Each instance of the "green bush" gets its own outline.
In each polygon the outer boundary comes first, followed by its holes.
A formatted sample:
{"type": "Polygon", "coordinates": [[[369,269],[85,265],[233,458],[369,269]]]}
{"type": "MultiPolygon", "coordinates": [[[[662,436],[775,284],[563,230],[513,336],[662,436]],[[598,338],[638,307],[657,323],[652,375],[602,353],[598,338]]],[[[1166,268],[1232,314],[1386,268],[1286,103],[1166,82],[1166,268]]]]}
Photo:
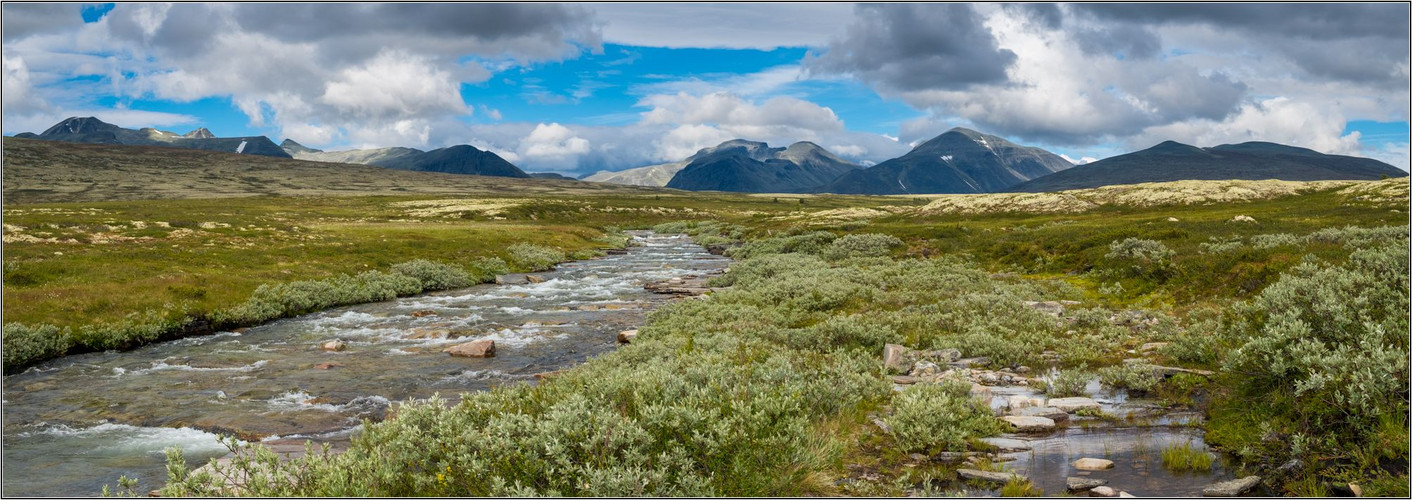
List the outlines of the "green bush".
{"type": "Polygon", "coordinates": [[[1125,266],[1128,271],[1136,275],[1149,276],[1158,276],[1170,271],[1171,259],[1176,253],[1159,241],[1129,237],[1119,241],[1113,241],[1110,245],[1106,258],[1125,266]]]}
{"type": "Polygon", "coordinates": [[[1106,367],[1098,369],[1098,375],[1103,384],[1116,389],[1128,389],[1144,393],[1154,390],[1163,379],[1155,373],[1150,365],[1134,363],[1123,363],[1123,364],[1106,367]]]}
{"type": "Polygon", "coordinates": [[[825,231],[814,231],[795,235],[779,236],[749,241],[738,247],[733,248],[727,252],[728,256],[738,259],[748,259],[752,257],[774,254],[796,253],[814,255],[822,255],[838,237],[832,233],[825,231]]]}
{"type": "Polygon", "coordinates": [[[556,263],[564,262],[568,258],[560,249],[527,243],[516,243],[506,248],[512,259],[521,266],[531,271],[540,271],[552,269],[556,263]]]}
{"type": "Polygon", "coordinates": [[[3,365],[5,374],[14,373],[34,363],[63,355],[71,345],[70,331],[51,325],[28,325],[17,323],[6,323],[3,327],[3,365]]]}
{"type": "Polygon", "coordinates": [[[1087,371],[1086,367],[1081,367],[1076,369],[1060,370],[1047,382],[1046,394],[1052,397],[1090,396],[1085,387],[1094,376],[1087,371]]]}
{"type": "Polygon", "coordinates": [[[881,257],[890,255],[893,249],[903,246],[903,242],[894,236],[882,234],[865,233],[845,235],[833,241],[823,253],[823,257],[831,261],[835,261],[853,257],[881,257]]]}
{"type": "Polygon", "coordinates": [[[969,395],[969,386],[962,383],[949,382],[940,384],[919,384],[910,386],[893,398],[893,414],[885,418],[903,451],[931,454],[943,451],[965,451],[968,439],[985,437],[998,434],[1003,431],[1003,423],[994,417],[989,408],[972,399],[969,395]]]}
{"type": "Polygon", "coordinates": [[[391,272],[411,277],[419,281],[423,291],[444,290],[469,286],[476,283],[468,273],[459,267],[443,263],[419,259],[392,265],[391,272]]]}

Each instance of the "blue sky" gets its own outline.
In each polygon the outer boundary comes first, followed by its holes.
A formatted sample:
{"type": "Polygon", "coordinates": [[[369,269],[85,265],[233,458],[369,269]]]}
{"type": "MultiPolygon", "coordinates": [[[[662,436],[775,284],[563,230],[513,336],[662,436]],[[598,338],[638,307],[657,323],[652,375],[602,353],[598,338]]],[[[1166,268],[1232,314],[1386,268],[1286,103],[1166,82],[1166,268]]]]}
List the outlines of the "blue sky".
{"type": "Polygon", "coordinates": [[[737,136],[781,145],[808,139],[858,162],[876,162],[903,154],[916,142],[961,125],[1085,161],[1130,152],[1170,139],[1202,146],[1253,140],[1280,142],[1328,152],[1373,157],[1408,168],[1408,76],[1406,5],[1138,6],[1112,9],[1097,5],[593,4],[386,6],[203,4],[5,5],[5,134],[41,130],[69,115],[92,115],[128,127],[152,126],[182,132],[203,125],[219,136],[264,135],[328,149],[395,146],[430,148],[465,143],[487,148],[532,171],[580,173],[673,161],[700,148],[737,136]],[[1288,29],[1307,19],[1315,29],[1288,29]]]}

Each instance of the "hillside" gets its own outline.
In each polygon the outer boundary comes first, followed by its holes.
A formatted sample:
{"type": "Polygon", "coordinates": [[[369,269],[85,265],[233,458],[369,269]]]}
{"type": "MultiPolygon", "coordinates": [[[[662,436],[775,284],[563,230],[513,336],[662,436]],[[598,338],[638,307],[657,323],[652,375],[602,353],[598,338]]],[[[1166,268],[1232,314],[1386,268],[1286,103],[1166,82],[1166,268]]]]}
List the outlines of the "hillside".
{"type": "Polygon", "coordinates": [[[1043,149],[1018,145],[1002,138],[958,127],[920,144],[906,155],[883,162],[867,169],[850,172],[821,188],[818,192],[849,194],[954,194],[995,192],[1004,190],[1022,182],[1071,168],[1072,164],[1060,157],[1043,149]]]}
{"type": "Polygon", "coordinates": [[[860,167],[837,157],[817,145],[807,142],[798,142],[786,148],[771,148],[765,143],[736,139],[694,155],[690,162],[667,183],[667,187],[697,191],[705,190],[762,193],[783,193],[806,192],[860,167]]]}
{"type": "Polygon", "coordinates": [[[1147,149],[1109,158],[1039,178],[1011,187],[1010,192],[1047,192],[1115,185],[1191,180],[1263,180],[1270,179],[1292,181],[1347,180],[1374,180],[1386,177],[1406,177],[1407,172],[1373,159],[1323,154],[1307,149],[1265,142],[1252,142],[1203,148],[1167,141],[1147,149]]]}
{"type": "Polygon", "coordinates": [[[677,162],[653,165],[617,171],[600,171],[582,178],[582,180],[592,182],[600,182],[629,185],[664,187],[681,169],[690,163],[690,159],[677,162]]]}
{"type": "Polygon", "coordinates": [[[296,159],[324,162],[364,164],[403,170],[524,178],[530,177],[524,171],[493,153],[465,145],[460,145],[428,151],[402,147],[336,151],[323,151],[306,147],[287,138],[282,144],[283,150],[296,159]]]}
{"type": "Polygon", "coordinates": [[[319,162],[164,147],[69,143],[5,137],[4,142],[3,191],[5,204],[143,199],[179,199],[277,195],[313,195],[503,194],[510,191],[522,195],[542,194],[633,193],[662,192],[645,188],[549,179],[512,178],[396,170],[375,166],[319,162]]]}

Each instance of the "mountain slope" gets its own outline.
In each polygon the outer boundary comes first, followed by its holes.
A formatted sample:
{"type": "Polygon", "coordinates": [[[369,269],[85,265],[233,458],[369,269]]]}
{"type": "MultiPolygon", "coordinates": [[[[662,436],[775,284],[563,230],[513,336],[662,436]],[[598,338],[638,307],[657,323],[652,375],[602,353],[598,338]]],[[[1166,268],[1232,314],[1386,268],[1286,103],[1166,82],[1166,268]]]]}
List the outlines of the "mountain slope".
{"type": "Polygon", "coordinates": [[[296,159],[335,163],[346,163],[370,165],[403,170],[524,178],[530,176],[496,154],[466,145],[460,145],[425,152],[417,149],[401,147],[338,151],[323,151],[306,147],[288,138],[282,144],[284,150],[296,159]]]}
{"type": "Polygon", "coordinates": [[[1324,154],[1308,149],[1265,142],[1252,142],[1203,148],[1167,141],[1150,148],[1109,158],[1032,180],[1010,188],[1015,192],[1044,192],[1118,185],[1185,180],[1259,180],[1272,179],[1294,181],[1339,180],[1373,180],[1385,177],[1405,177],[1407,172],[1373,159],[1324,154]]]}
{"type": "Polygon", "coordinates": [[[691,190],[707,190],[745,192],[805,192],[829,182],[848,172],[856,170],[859,166],[841,159],[813,143],[799,142],[785,148],[771,148],[764,143],[736,139],[697,153],[665,186],[671,188],[691,190]]]}
{"type": "Polygon", "coordinates": [[[997,192],[1029,180],[1071,168],[1072,164],[1060,157],[1042,149],[1018,145],[1002,138],[962,128],[953,129],[919,145],[902,157],[892,159],[866,169],[849,172],[818,190],[819,192],[849,194],[957,194],[997,192]]]}
{"type": "Polygon", "coordinates": [[[94,117],[72,117],[62,121],[39,134],[17,134],[16,137],[54,141],[105,144],[161,146],[287,158],[292,157],[272,141],[263,136],[217,138],[206,128],[199,128],[185,134],[181,134],[149,128],[137,130],[128,129],[104,122],[94,117]]]}
{"type": "Polygon", "coordinates": [[[647,166],[617,171],[600,171],[581,179],[584,181],[643,186],[663,187],[682,169],[686,167],[690,160],[647,166]]]}

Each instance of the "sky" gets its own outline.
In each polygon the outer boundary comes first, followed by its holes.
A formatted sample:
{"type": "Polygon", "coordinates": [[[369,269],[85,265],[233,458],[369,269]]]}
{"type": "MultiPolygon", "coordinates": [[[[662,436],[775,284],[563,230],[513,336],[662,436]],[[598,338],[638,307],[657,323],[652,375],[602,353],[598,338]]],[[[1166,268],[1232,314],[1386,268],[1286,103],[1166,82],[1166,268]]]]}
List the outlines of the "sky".
{"type": "Polygon", "coordinates": [[[464,143],[495,152],[528,171],[584,174],[681,160],[698,150],[736,137],[781,146],[806,139],[865,166],[904,154],[916,144],[959,125],[1047,149],[1079,163],[1143,149],[1169,139],[1203,147],[1257,140],[1296,145],[1331,154],[1368,156],[1408,169],[1409,45],[1407,4],[851,4],[839,3],[319,4],[25,4],[3,4],[3,133],[40,132],[68,116],[92,116],[129,128],[154,127],[179,133],[205,126],[218,136],[263,135],[328,150],[398,146],[430,149],[464,143]]]}

